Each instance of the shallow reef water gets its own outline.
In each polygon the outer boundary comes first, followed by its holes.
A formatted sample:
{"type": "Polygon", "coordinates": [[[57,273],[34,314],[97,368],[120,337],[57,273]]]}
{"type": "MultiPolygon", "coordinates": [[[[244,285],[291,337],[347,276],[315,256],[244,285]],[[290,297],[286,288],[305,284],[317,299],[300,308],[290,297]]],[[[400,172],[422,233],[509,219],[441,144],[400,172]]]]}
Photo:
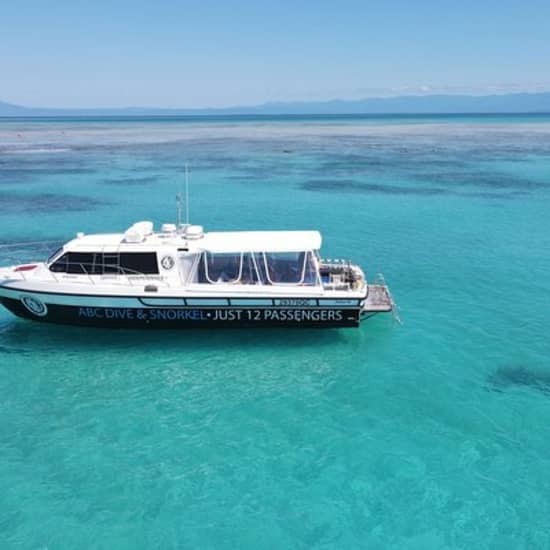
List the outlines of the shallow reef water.
{"type": "Polygon", "coordinates": [[[189,548],[541,549],[550,548],[550,445],[549,441],[550,319],[550,116],[400,117],[64,120],[0,120],[0,265],[42,259],[77,232],[120,232],[136,221],[174,222],[176,194],[182,190],[186,163],[190,172],[190,220],[210,230],[269,229],[320,229],[325,258],[350,258],[364,267],[370,280],[382,271],[400,308],[402,327],[379,315],[355,330],[247,330],[139,332],[63,327],[22,321],[0,311],[0,539],[2,548],[189,548]]]}

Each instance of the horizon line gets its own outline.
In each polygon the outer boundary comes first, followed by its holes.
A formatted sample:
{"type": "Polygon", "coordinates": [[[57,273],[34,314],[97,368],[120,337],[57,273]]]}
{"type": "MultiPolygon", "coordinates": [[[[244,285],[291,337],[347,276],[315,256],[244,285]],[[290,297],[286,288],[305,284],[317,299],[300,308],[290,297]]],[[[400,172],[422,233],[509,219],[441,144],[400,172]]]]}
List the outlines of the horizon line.
{"type": "MultiPolygon", "coordinates": [[[[113,106],[82,106],[76,107],[64,106],[32,106],[0,100],[0,106],[24,110],[49,111],[129,111],[133,110],[140,111],[220,111],[257,109],[288,105],[302,105],[306,106],[325,105],[333,103],[346,103],[350,104],[364,102],[390,102],[394,100],[415,100],[435,98],[464,99],[478,100],[485,99],[510,98],[520,96],[535,96],[550,95],[550,89],[542,91],[515,91],[498,93],[498,92],[480,94],[464,93],[447,93],[443,92],[390,95],[369,96],[358,98],[348,98],[315,99],[275,100],[239,105],[186,107],[178,106],[149,106],[129,105],[117,107],[113,106]]],[[[453,114],[455,111],[436,111],[442,114],[453,114]]],[[[472,111],[472,114],[491,114],[481,111],[472,111]]],[[[27,116],[25,115],[0,115],[0,117],[11,116],[27,116]]],[[[375,114],[394,114],[391,110],[386,113],[372,113],[375,114]]],[[[516,111],[521,114],[526,111],[516,111]]],[[[195,116],[205,116],[199,113],[195,116]]],[[[34,115],[38,116],[49,116],[47,115],[34,115]]],[[[359,114],[369,114],[367,113],[355,113],[359,114]]]]}

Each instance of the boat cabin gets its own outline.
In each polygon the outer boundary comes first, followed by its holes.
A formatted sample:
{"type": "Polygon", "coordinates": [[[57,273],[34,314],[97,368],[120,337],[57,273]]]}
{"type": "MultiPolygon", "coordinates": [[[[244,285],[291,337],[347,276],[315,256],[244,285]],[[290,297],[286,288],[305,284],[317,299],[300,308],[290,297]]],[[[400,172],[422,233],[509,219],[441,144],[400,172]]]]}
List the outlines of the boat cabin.
{"type": "Polygon", "coordinates": [[[48,259],[47,266],[51,273],[78,276],[110,278],[117,276],[163,279],[185,286],[194,285],[266,285],[317,286],[322,284],[320,255],[321,235],[316,231],[270,231],[204,232],[201,226],[188,226],[177,230],[174,224],[165,224],[160,232],[155,233],[151,222],[140,222],[127,230],[124,234],[87,236],[80,234],[48,259]]]}

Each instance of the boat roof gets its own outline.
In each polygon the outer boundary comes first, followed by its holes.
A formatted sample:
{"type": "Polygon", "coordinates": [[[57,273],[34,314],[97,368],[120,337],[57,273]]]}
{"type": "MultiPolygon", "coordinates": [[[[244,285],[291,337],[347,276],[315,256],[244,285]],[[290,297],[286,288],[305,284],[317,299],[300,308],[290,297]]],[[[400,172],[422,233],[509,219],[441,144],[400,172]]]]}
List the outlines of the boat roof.
{"type": "Polygon", "coordinates": [[[206,251],[220,253],[259,252],[300,252],[320,249],[322,240],[321,235],[318,231],[236,231],[234,232],[207,232],[199,238],[191,239],[179,234],[153,233],[144,237],[143,241],[136,243],[130,243],[125,241],[125,234],[100,234],[82,235],[66,244],[66,249],[73,250],[100,252],[105,248],[112,252],[114,248],[122,250],[143,251],[155,250],[160,247],[169,246],[180,248],[187,248],[191,251],[206,251]]]}
{"type": "Polygon", "coordinates": [[[298,252],[312,250],[318,250],[321,246],[321,234],[317,231],[243,231],[241,232],[211,232],[204,235],[202,242],[196,241],[199,246],[205,250],[213,252],[234,252],[238,251],[249,252],[298,252]]]}

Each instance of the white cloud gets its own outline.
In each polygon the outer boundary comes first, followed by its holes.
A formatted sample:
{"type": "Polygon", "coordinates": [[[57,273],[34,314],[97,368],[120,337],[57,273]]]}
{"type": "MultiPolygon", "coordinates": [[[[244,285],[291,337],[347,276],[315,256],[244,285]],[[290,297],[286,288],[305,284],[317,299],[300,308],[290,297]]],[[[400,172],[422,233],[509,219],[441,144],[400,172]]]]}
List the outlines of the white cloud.
{"type": "Polygon", "coordinates": [[[355,97],[359,96],[364,98],[375,97],[386,97],[406,95],[456,94],[479,95],[538,92],[550,91],[550,81],[528,82],[517,83],[511,82],[489,83],[482,83],[478,85],[458,84],[423,84],[392,87],[366,87],[358,88],[352,91],[348,91],[347,97],[355,97]]]}

